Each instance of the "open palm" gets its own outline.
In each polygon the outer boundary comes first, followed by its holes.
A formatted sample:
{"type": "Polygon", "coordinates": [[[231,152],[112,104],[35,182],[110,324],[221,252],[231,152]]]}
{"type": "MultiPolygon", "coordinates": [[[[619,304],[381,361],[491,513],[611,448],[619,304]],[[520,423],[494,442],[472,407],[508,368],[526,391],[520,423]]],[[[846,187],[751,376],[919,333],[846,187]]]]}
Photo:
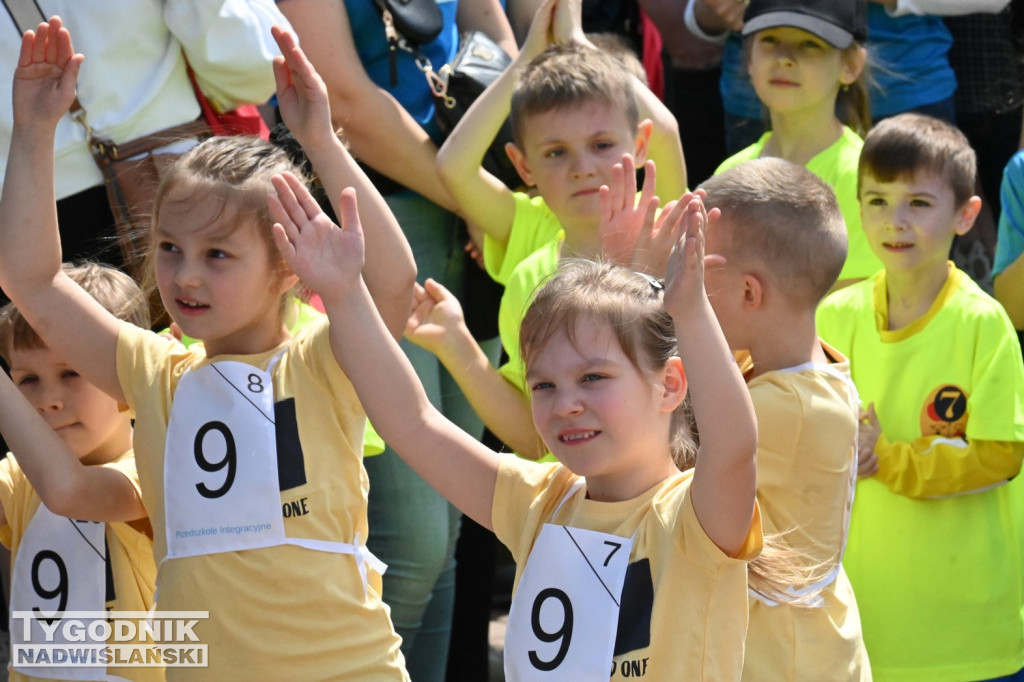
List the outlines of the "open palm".
{"type": "Polygon", "coordinates": [[[322,296],[327,292],[346,291],[360,277],[364,259],[364,240],[356,203],[355,189],[349,188],[343,192],[340,203],[342,227],[337,226],[324,214],[303,183],[290,173],[284,173],[272,178],[277,194],[268,196],[268,204],[277,224],[274,231],[275,241],[286,263],[307,287],[322,296]]]}
{"type": "Polygon", "coordinates": [[[48,23],[40,25],[35,32],[29,31],[23,36],[18,65],[15,71],[13,89],[14,119],[16,125],[41,125],[52,128],[56,121],[68,110],[75,98],[75,85],[83,56],[74,53],[69,32],[63,27],[60,17],[52,17],[48,23]]]}

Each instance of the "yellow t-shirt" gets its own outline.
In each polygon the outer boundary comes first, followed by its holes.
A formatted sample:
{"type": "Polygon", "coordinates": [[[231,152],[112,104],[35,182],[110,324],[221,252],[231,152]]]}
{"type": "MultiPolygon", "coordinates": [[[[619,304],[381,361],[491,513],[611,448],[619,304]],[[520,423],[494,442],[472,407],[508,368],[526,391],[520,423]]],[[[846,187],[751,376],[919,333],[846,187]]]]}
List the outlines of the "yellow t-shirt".
{"type": "MultiPolygon", "coordinates": [[[[784,544],[799,551],[810,564],[820,566],[820,581],[825,582],[830,571],[838,571],[809,608],[767,603],[752,596],[743,673],[744,682],[806,679],[818,682],[870,681],[871,673],[861,631],[858,607],[848,579],[839,562],[845,545],[856,477],[857,407],[853,385],[817,365],[811,364],[765,373],[750,380],[748,384],[758,423],[757,483],[758,500],[766,533],[783,533],[784,544]]],[[[838,352],[826,347],[831,370],[849,377],[849,364],[838,352]]]]}
{"type": "MultiPolygon", "coordinates": [[[[106,603],[107,608],[120,611],[148,611],[152,607],[156,576],[156,566],[153,558],[150,523],[145,519],[128,523],[106,523],[106,536],[110,574],[113,578],[114,598],[106,603]]],[[[11,549],[12,567],[16,560],[23,535],[42,501],[11,453],[0,462],[0,501],[7,519],[7,524],[0,527],[0,542],[11,549]]],[[[133,680],[155,682],[165,679],[162,668],[124,667],[107,667],[109,674],[133,680]]],[[[120,471],[138,490],[139,482],[133,453],[129,451],[115,461],[100,466],[120,471]]],[[[28,677],[11,668],[8,678],[13,681],[47,679],[43,676],[28,677]]]]}
{"type": "Polygon", "coordinates": [[[496,535],[510,550],[517,564],[516,586],[540,530],[546,522],[635,538],[623,595],[649,595],[630,602],[623,596],[616,650],[623,649],[623,634],[628,635],[629,648],[614,657],[613,680],[640,670],[650,680],[739,680],[747,621],[746,562],[759,555],[762,540],[760,518],[756,510],[744,548],[735,559],[724,554],[704,532],[697,519],[689,493],[693,470],[672,476],[633,500],[609,503],[590,500],[580,491],[554,512],[578,478],[561,464],[528,462],[501,455],[491,517],[496,535]],[[622,613],[629,613],[633,622],[623,623],[622,613]]]}
{"type": "Polygon", "coordinates": [[[285,349],[273,371],[279,474],[287,470],[288,487],[280,492],[286,536],[344,543],[362,543],[367,535],[366,513],[368,481],[361,456],[365,416],[352,386],[339,367],[330,348],[328,322],[325,318],[311,324],[281,346],[256,355],[207,358],[201,349],[190,349],[124,323],[119,330],[117,357],[118,373],[127,401],[136,414],[135,448],[144,501],[154,525],[154,548],[159,567],[159,610],[209,610],[210,619],[195,626],[196,635],[209,646],[209,669],[168,669],[168,676],[196,679],[265,679],[269,671],[293,679],[345,679],[408,680],[399,643],[380,595],[380,576],[369,570],[367,595],[354,557],[288,545],[163,560],[167,552],[164,501],[164,449],[173,394],[184,372],[222,359],[243,362],[264,369],[279,350],[285,349]],[[276,409],[292,400],[294,409],[276,409]],[[283,422],[282,413],[294,415],[283,422]]]}
{"type": "MultiPolygon", "coordinates": [[[[851,129],[844,126],[842,134],[836,142],[815,156],[806,164],[806,168],[830,185],[835,191],[846,226],[848,237],[848,255],[838,279],[862,279],[872,275],[884,266],[871,249],[861,225],[860,205],[857,192],[858,166],[863,140],[851,129]]],[[[732,156],[722,163],[715,172],[716,175],[742,162],[761,157],[765,145],[772,135],[769,130],[756,143],[732,156]]]]}
{"type": "MultiPolygon", "coordinates": [[[[1005,484],[940,499],[917,499],[891,491],[876,475],[858,482],[844,564],[857,595],[865,640],[875,679],[907,681],[979,680],[1007,675],[1024,667],[1024,623],[1022,619],[1024,564],[1024,476],[1005,484]]],[[[973,441],[1024,442],[1024,372],[1018,340],[1001,306],[963,273],[950,265],[950,274],[929,312],[901,330],[888,330],[885,273],[830,295],[818,309],[818,329],[823,338],[850,358],[852,375],[864,405],[874,403],[884,440],[917,446],[923,460],[942,456],[940,445],[967,455],[973,441]]]]}

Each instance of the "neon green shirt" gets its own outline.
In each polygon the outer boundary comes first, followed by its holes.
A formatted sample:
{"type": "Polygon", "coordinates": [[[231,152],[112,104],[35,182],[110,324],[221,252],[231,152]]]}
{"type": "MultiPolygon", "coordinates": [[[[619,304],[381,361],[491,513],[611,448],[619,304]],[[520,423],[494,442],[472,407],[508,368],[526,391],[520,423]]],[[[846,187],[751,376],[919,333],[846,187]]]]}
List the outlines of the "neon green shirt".
{"type": "MultiPolygon", "coordinates": [[[[844,126],[842,134],[836,142],[815,156],[806,164],[806,168],[830,185],[835,192],[848,232],[848,255],[838,279],[861,279],[871,276],[883,267],[881,262],[872,251],[861,226],[860,207],[857,192],[857,169],[863,141],[852,129],[844,126]]],[[[745,161],[760,158],[772,133],[768,131],[757,142],[725,160],[715,171],[716,175],[745,161]]]]}
{"type": "Polygon", "coordinates": [[[1021,613],[1024,570],[1024,480],[1017,476],[1024,447],[1024,372],[1018,340],[1001,306],[951,263],[949,278],[927,314],[901,330],[889,331],[885,272],[829,296],[818,310],[820,336],[850,358],[852,375],[863,405],[873,403],[883,432],[876,448],[879,473],[858,483],[844,563],[859,604],[864,636],[875,680],[928,681],[986,679],[1009,674],[1024,667],[1024,627],[1021,613]]]}
{"type": "Polygon", "coordinates": [[[504,245],[486,236],[483,249],[487,274],[506,287],[500,303],[498,322],[500,338],[509,359],[499,370],[506,379],[525,394],[525,367],[519,350],[519,332],[521,321],[541,284],[557,270],[560,248],[565,236],[560,222],[541,197],[530,198],[526,193],[513,194],[515,202],[515,215],[508,242],[504,245]]]}

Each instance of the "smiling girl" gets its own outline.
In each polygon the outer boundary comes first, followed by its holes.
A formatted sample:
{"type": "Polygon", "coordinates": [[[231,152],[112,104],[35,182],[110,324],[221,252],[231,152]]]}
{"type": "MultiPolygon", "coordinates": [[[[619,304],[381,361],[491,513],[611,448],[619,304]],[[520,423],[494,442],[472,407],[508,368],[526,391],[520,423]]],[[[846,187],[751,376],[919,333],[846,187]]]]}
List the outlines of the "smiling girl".
{"type": "Polygon", "coordinates": [[[420,475],[466,514],[496,533],[517,559],[517,575],[505,646],[506,680],[596,680],[642,673],[650,679],[739,680],[747,618],[747,562],[760,554],[762,536],[755,495],[756,428],[750,398],[712,310],[703,286],[703,229],[707,219],[699,197],[687,201],[686,234],[673,249],[667,284],[616,265],[570,260],[539,292],[523,320],[521,337],[536,429],[559,462],[537,463],[495,453],[452,424],[430,404],[411,366],[385,331],[360,276],[363,255],[354,192],[345,193],[341,230],[329,222],[304,196],[281,195],[278,242],[291,268],[320,293],[329,314],[347,330],[339,336],[338,356],[379,432],[420,475]],[[702,438],[694,469],[681,473],[675,461],[695,452],[684,408],[688,385],[702,438]]]}
{"type": "MultiPolygon", "coordinates": [[[[167,668],[167,678],[212,679],[343,679],[408,680],[398,642],[380,595],[380,563],[365,549],[367,480],[361,455],[365,418],[354,391],[332,355],[334,323],[325,318],[291,337],[284,316],[297,280],[273,245],[267,195],[301,185],[283,151],[259,140],[237,137],[208,140],[182,157],[157,193],[153,231],[152,273],[164,305],[184,334],[204,341],[189,348],[114,318],[62,273],[53,192],[53,130],[72,102],[81,57],[57,17],[24,36],[14,87],[14,133],[0,209],[0,283],[41,338],[109,396],[128,405],[135,418],[134,442],[143,502],[153,524],[159,611],[209,611],[194,632],[208,648],[208,668],[167,668]]],[[[282,115],[316,167],[330,196],[353,184],[364,193],[368,284],[391,333],[400,335],[409,307],[415,268],[402,233],[378,194],[344,149],[331,127],[326,89],[290,35],[274,29],[283,56],[274,64],[282,115]]]]}

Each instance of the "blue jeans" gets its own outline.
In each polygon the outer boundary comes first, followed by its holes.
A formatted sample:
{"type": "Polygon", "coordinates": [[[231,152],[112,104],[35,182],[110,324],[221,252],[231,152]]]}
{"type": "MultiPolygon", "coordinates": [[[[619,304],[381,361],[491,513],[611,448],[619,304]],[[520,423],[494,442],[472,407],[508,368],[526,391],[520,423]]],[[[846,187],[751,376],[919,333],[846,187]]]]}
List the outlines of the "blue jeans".
{"type": "MultiPolygon", "coordinates": [[[[383,577],[383,600],[390,606],[393,625],[403,639],[402,650],[413,682],[444,682],[454,599],[454,555],[461,514],[402,461],[389,447],[383,454],[364,459],[370,482],[368,514],[369,532],[367,544],[371,551],[390,567],[383,577]]],[[[460,296],[463,268],[469,264],[458,238],[456,217],[421,196],[407,191],[385,197],[411,245],[421,282],[430,276],[460,296]]],[[[401,346],[413,365],[432,404],[466,431],[480,438],[484,427],[455,383],[434,355],[403,340],[401,346]]],[[[501,347],[492,343],[493,357],[501,347]]]]}

